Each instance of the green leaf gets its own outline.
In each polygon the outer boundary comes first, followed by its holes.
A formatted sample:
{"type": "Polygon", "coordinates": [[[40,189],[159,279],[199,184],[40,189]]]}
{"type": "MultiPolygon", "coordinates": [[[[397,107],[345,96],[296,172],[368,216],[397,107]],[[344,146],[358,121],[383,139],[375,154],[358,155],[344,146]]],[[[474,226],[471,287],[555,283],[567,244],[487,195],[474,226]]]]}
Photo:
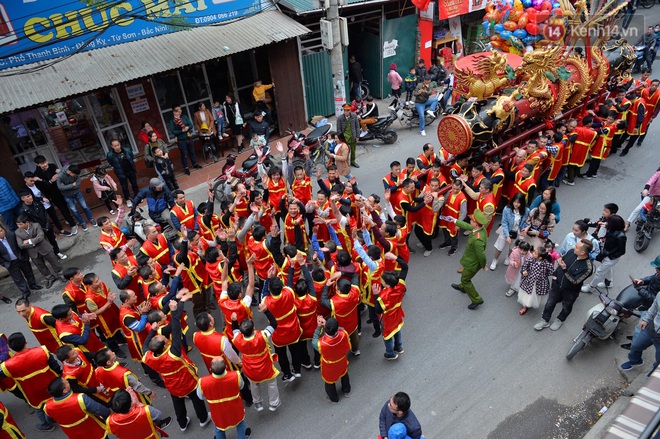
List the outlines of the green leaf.
{"type": "Polygon", "coordinates": [[[516,78],[514,69],[511,66],[507,64],[506,67],[505,71],[507,79],[510,80],[515,80],[516,78]]]}
{"type": "Polygon", "coordinates": [[[557,69],[557,74],[562,81],[566,81],[573,75],[564,67],[566,66],[561,66],[561,67],[557,69]]]}
{"type": "Polygon", "coordinates": [[[552,72],[548,71],[543,74],[552,82],[556,82],[558,79],[552,72]]]}

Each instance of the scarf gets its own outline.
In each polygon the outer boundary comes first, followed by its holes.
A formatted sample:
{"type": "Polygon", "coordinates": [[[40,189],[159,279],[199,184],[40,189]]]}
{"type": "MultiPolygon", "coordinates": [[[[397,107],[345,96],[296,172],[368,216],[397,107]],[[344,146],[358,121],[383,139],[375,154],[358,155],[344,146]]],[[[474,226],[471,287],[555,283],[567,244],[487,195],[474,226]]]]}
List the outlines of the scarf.
{"type": "Polygon", "coordinates": [[[174,117],[173,121],[174,121],[175,124],[181,128],[183,128],[186,126],[181,117],[174,117]]]}

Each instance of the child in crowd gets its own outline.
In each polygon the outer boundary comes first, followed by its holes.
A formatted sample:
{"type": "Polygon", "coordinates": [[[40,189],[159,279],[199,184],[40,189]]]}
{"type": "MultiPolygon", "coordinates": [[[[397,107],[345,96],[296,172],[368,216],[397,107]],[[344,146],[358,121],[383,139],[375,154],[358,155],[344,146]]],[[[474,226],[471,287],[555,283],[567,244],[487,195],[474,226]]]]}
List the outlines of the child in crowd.
{"type": "Polygon", "coordinates": [[[156,147],[153,151],[155,156],[154,165],[157,172],[161,177],[167,186],[170,191],[173,191],[179,189],[179,186],[174,173],[173,165],[168,155],[164,153],[160,147],[156,147]]]}
{"type": "Polygon", "coordinates": [[[256,133],[253,133],[252,138],[250,141],[250,146],[257,154],[257,150],[262,150],[263,152],[263,149],[266,144],[264,137],[256,133]]]}
{"type": "Polygon", "coordinates": [[[93,189],[98,198],[105,204],[108,209],[110,214],[114,215],[117,205],[115,202],[117,186],[115,182],[105,169],[100,166],[95,169],[94,175],[91,178],[93,189]]]}
{"type": "Polygon", "coordinates": [[[550,256],[551,257],[551,261],[553,264],[556,262],[560,255],[559,254],[556,250],[556,244],[552,241],[549,239],[545,242],[544,246],[547,252],[550,256]]]}
{"type": "Polygon", "coordinates": [[[520,269],[523,263],[528,256],[531,248],[530,244],[519,239],[515,241],[515,246],[509,257],[509,264],[505,276],[506,282],[511,286],[507,292],[505,296],[510,297],[517,292],[520,284],[520,269]]]}
{"type": "Polygon", "coordinates": [[[225,132],[226,125],[226,121],[224,115],[224,111],[222,106],[219,101],[215,101],[213,105],[212,113],[215,120],[218,136],[223,136],[221,137],[226,138],[229,136],[225,132]]]}
{"type": "Polygon", "coordinates": [[[417,85],[418,79],[415,72],[416,72],[415,67],[411,67],[408,74],[404,80],[405,87],[406,93],[406,103],[411,104],[413,103],[412,99],[414,91],[417,85]]]}
{"type": "Polygon", "coordinates": [[[523,316],[529,308],[537,308],[545,306],[550,289],[549,277],[552,275],[553,267],[550,256],[545,247],[538,247],[534,249],[532,257],[528,257],[522,265],[520,272],[520,285],[518,293],[518,302],[523,306],[518,313],[523,316]]]}

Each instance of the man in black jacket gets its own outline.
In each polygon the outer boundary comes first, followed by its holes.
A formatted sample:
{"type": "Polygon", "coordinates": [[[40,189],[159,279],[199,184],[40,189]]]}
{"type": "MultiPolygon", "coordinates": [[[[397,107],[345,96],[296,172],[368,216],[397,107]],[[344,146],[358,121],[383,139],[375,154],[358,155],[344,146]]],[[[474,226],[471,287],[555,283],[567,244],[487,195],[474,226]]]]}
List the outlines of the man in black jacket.
{"type": "MultiPolygon", "coordinates": [[[[71,235],[77,234],[77,227],[76,222],[71,214],[64,198],[57,186],[58,175],[61,171],[55,164],[49,163],[44,156],[40,155],[34,158],[36,168],[34,172],[35,184],[38,190],[42,193],[42,197],[46,198],[60,211],[72,230],[71,235]]],[[[59,233],[66,235],[66,233],[59,233]]]]}
{"type": "Polygon", "coordinates": [[[362,98],[361,91],[361,85],[363,78],[363,73],[361,65],[358,61],[357,63],[355,56],[351,55],[349,59],[349,79],[351,84],[350,93],[350,99],[352,100],[358,97],[362,98]]]}
{"type": "Polygon", "coordinates": [[[559,329],[572,310],[573,305],[579,295],[584,281],[592,275],[594,270],[593,263],[588,256],[594,245],[587,239],[582,239],[575,247],[573,252],[567,252],[567,254],[557,260],[558,265],[554,273],[555,280],[553,280],[552,287],[546,304],[543,311],[542,319],[534,325],[534,329],[539,331],[547,327],[555,331],[559,329]],[[558,302],[562,302],[562,310],[555,321],[551,325],[549,322],[555,307],[558,302]]]}
{"type": "Polygon", "coordinates": [[[27,298],[31,294],[30,289],[37,290],[43,289],[36,281],[29,259],[26,253],[18,247],[15,234],[0,227],[0,264],[4,266],[9,272],[14,282],[21,292],[23,298],[27,298]]]}
{"type": "Polygon", "coordinates": [[[22,202],[20,209],[20,213],[28,218],[30,222],[38,223],[42,228],[47,239],[52,246],[55,253],[60,260],[64,260],[68,257],[62,253],[61,254],[54,232],[54,226],[49,220],[47,209],[42,201],[34,198],[33,193],[25,189],[18,192],[22,202]]]}
{"type": "MultiPolygon", "coordinates": [[[[110,148],[107,153],[106,158],[108,162],[113,168],[122,188],[125,199],[130,201],[129,180],[135,196],[139,190],[136,176],[137,174],[133,152],[130,147],[123,147],[118,139],[111,139],[110,148]]],[[[126,207],[131,207],[128,203],[126,207]]]]}

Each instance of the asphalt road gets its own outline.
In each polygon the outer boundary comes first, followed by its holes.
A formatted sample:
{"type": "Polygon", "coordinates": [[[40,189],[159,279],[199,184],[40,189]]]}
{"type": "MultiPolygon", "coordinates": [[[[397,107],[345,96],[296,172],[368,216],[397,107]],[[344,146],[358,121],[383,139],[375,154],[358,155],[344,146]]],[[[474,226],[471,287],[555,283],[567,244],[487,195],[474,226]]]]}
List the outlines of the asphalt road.
{"type": "MultiPolygon", "coordinates": [[[[624,361],[625,352],[613,341],[595,341],[569,363],[564,358],[574,336],[580,331],[588,309],[599,301],[595,295],[581,294],[567,323],[558,331],[535,331],[532,327],[540,316],[540,310],[531,310],[524,316],[519,316],[515,296],[507,299],[503,265],[493,272],[480,272],[473,281],[486,303],[475,311],[466,309],[469,302],[466,296],[449,287],[460,278],[456,271],[465,240],[462,236],[457,256],[451,257],[437,248],[428,259],[419,253],[412,255],[407,294],[404,304],[406,322],[402,332],[405,352],[396,362],[384,361],[383,339],[372,339],[369,325],[364,325],[360,358],[350,358],[351,396],[336,405],[327,403],[319,371],[303,371],[303,376],[290,384],[279,383],[283,405],[277,412],[247,410],[247,420],[254,437],[288,438],[292,437],[372,439],[378,435],[378,413],[389,397],[399,390],[411,394],[413,410],[421,422],[426,438],[578,438],[586,432],[602,405],[608,404],[635,374],[648,371],[652,362],[653,350],[645,352],[646,365],[627,377],[618,372],[617,364],[624,361]]],[[[660,125],[655,122],[642,148],[635,147],[626,158],[612,157],[602,165],[598,180],[578,180],[575,187],[561,186],[558,195],[562,210],[562,220],[550,238],[559,243],[571,229],[572,221],[586,217],[598,217],[605,202],[617,202],[624,218],[639,201],[638,193],[659,164],[656,146],[660,125]]],[[[392,160],[404,161],[408,156],[417,156],[426,140],[436,143],[433,124],[425,138],[415,130],[400,129],[397,144],[376,148],[370,143],[359,151],[360,169],[355,170],[364,194],[382,193],[381,180],[392,160]]],[[[91,229],[80,238],[65,265],[79,267],[85,272],[94,271],[113,289],[108,258],[96,248],[98,229],[91,229]]],[[[638,277],[652,273],[648,264],[660,251],[660,243],[655,240],[644,254],[635,253],[630,232],[628,252],[615,268],[614,293],[625,287],[629,274],[638,277]]],[[[9,393],[0,397],[29,438],[65,438],[61,430],[46,434],[34,431],[36,420],[23,403],[9,393]]],[[[27,331],[25,324],[13,310],[13,306],[2,305],[2,332],[27,331]]],[[[48,309],[60,300],[61,285],[56,285],[53,291],[33,294],[33,303],[48,309]]],[[[171,401],[163,389],[156,388],[155,406],[169,415],[173,414],[171,401]]],[[[0,286],[10,296],[17,297],[12,283],[4,278],[0,286]]],[[[183,437],[175,423],[168,428],[169,437],[183,437]]],[[[185,436],[200,434],[202,429],[194,421],[185,436]]],[[[490,238],[487,253],[489,260],[493,253],[494,236],[490,238]]],[[[201,200],[202,191],[190,191],[196,203],[201,200]]],[[[138,365],[130,361],[129,367],[144,378],[138,365]]],[[[631,324],[623,327],[624,335],[633,332],[631,324]]],[[[191,357],[202,365],[198,352],[194,350],[191,357]]],[[[205,427],[204,436],[212,437],[211,427],[205,427]]],[[[263,327],[266,320],[260,315],[257,324],[263,327]]],[[[29,334],[28,343],[33,345],[35,339],[29,334]]]]}

